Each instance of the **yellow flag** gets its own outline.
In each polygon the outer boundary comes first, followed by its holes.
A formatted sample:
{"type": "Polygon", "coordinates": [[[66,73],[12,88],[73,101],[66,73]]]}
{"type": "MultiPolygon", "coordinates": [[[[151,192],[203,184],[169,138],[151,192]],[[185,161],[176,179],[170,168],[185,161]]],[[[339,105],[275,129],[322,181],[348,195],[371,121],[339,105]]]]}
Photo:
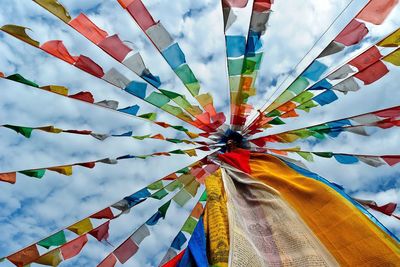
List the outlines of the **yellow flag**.
{"type": "Polygon", "coordinates": [[[89,218],[86,218],[82,220],[67,228],[69,230],[79,235],[81,235],[88,232],[93,229],[93,226],[89,218]]]}
{"type": "Polygon", "coordinates": [[[388,62],[389,62],[396,66],[400,66],[400,51],[398,48],[397,50],[386,56],[381,60],[388,62]]]}
{"type": "Polygon", "coordinates": [[[377,46],[386,47],[396,47],[400,46],[400,29],[398,29],[398,30],[383,40],[377,44],[377,46]]]}
{"type": "Polygon", "coordinates": [[[47,85],[49,86],[44,86],[40,88],[54,93],[55,93],[66,96],[68,95],[68,88],[64,87],[65,86],[51,85],[47,85]]]}
{"type": "Polygon", "coordinates": [[[47,132],[54,133],[60,133],[64,130],[57,128],[56,128],[53,126],[46,126],[42,127],[34,128],[40,130],[47,132]]]}
{"type": "Polygon", "coordinates": [[[289,143],[292,142],[297,141],[295,140],[299,139],[299,136],[298,136],[294,134],[286,133],[282,133],[277,135],[284,140],[284,141],[289,143]]]}
{"type": "Polygon", "coordinates": [[[56,250],[51,251],[43,255],[34,262],[43,265],[54,266],[54,267],[58,266],[61,261],[62,263],[62,259],[60,249],[56,249],[56,250]]]}
{"type": "Polygon", "coordinates": [[[56,0],[34,0],[34,2],[35,2],[62,20],[66,23],[68,23],[71,19],[70,15],[63,5],[62,5],[56,0]]]}
{"type": "Polygon", "coordinates": [[[70,166],[60,166],[48,168],[48,170],[57,172],[61,174],[69,176],[72,175],[72,166],[68,165],[70,166]]]}
{"type": "Polygon", "coordinates": [[[16,25],[9,24],[1,27],[0,29],[5,32],[21,40],[34,46],[39,47],[40,43],[38,41],[34,40],[31,38],[29,36],[26,32],[26,29],[30,29],[25,27],[16,25]]]}
{"type": "Polygon", "coordinates": [[[193,156],[197,156],[197,154],[195,149],[191,149],[187,150],[184,150],[185,153],[191,157],[193,156]]]}
{"type": "Polygon", "coordinates": [[[199,135],[195,133],[188,131],[184,132],[192,139],[199,137],[199,135]]]}
{"type": "Polygon", "coordinates": [[[203,94],[196,96],[197,101],[202,105],[200,106],[204,106],[203,107],[209,104],[212,104],[213,103],[213,99],[211,95],[208,93],[204,94],[203,94]]]}

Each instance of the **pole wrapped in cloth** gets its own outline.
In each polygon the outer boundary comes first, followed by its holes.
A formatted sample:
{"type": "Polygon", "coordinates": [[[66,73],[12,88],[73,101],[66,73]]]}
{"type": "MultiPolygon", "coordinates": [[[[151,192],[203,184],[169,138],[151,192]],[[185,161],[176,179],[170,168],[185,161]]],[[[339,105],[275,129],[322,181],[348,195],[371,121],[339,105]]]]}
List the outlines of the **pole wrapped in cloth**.
{"type": "Polygon", "coordinates": [[[228,266],[229,252],[229,235],[228,214],[226,204],[226,197],[222,181],[221,170],[219,170],[213,174],[207,177],[205,181],[207,196],[208,197],[204,216],[204,226],[206,235],[208,254],[210,266],[226,267],[228,266]]]}

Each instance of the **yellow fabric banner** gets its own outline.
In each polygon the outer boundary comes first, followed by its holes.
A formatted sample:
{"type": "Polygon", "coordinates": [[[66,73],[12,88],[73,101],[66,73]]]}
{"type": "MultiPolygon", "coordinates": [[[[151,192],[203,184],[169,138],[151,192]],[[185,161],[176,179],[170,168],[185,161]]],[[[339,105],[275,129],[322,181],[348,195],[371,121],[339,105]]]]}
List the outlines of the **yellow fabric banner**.
{"type": "Polygon", "coordinates": [[[222,170],[222,175],[228,199],[227,204],[230,229],[230,267],[250,266],[254,267],[273,266],[339,266],[333,257],[294,210],[284,201],[276,190],[244,173],[227,168],[222,170]]]}
{"type": "Polygon", "coordinates": [[[204,221],[207,238],[209,253],[209,262],[211,266],[226,267],[228,266],[229,254],[229,233],[228,216],[226,202],[226,197],[222,181],[221,170],[218,170],[215,174],[208,176],[205,181],[208,199],[205,211],[204,221]]]}
{"type": "Polygon", "coordinates": [[[313,231],[314,233],[336,259],[341,266],[396,266],[400,261],[400,245],[375,224],[351,203],[337,192],[328,186],[321,182],[304,176],[296,172],[279,159],[270,155],[260,154],[252,154],[250,161],[252,176],[277,190],[281,195],[297,212],[313,231]]]}

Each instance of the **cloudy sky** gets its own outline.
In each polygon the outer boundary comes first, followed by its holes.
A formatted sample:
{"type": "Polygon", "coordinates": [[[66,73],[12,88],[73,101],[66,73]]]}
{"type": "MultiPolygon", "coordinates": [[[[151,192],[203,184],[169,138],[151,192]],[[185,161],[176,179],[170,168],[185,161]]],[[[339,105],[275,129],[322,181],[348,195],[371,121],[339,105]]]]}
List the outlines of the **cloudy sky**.
{"type": "MultiPolygon", "coordinates": [[[[172,158],[156,158],[145,160],[125,160],[116,165],[98,165],[95,169],[75,168],[72,176],[68,177],[49,172],[40,180],[18,175],[16,185],[0,183],[0,228],[0,257],[40,239],[52,232],[115,202],[157,179],[195,161],[195,158],[177,156],[172,158]]],[[[257,89],[260,95],[249,101],[259,108],[269,99],[291,82],[358,11],[366,1],[332,0],[311,1],[277,0],[269,24],[268,31],[264,37],[265,57],[260,71],[257,89]],[[324,38],[319,37],[333,23],[324,38]]],[[[229,112],[229,101],[221,7],[220,1],[181,1],[143,0],[154,17],[158,19],[179,42],[204,91],[212,92],[218,110],[229,112]]],[[[64,98],[9,81],[0,78],[0,123],[30,126],[54,125],[66,129],[88,129],[101,133],[122,133],[131,129],[135,134],[161,133],[169,137],[186,137],[174,131],[166,129],[107,110],[64,98]]],[[[136,141],[129,138],[111,138],[102,142],[86,136],[34,132],[29,140],[8,129],[0,128],[0,172],[67,164],[129,154],[145,154],[158,151],[165,151],[181,147],[160,141],[136,141]]],[[[13,38],[0,33],[0,71],[9,74],[17,72],[41,85],[54,84],[67,86],[72,93],[90,89],[96,100],[117,99],[122,107],[140,103],[143,113],[155,111],[153,107],[79,70],[13,38]]],[[[61,39],[73,55],[83,54],[91,57],[106,70],[115,67],[132,79],[139,80],[136,75],[129,72],[72,29],[33,2],[24,0],[1,0],[0,25],[9,24],[23,25],[32,29],[31,36],[38,41],[61,39]]],[[[73,18],[83,11],[98,25],[110,33],[119,33],[122,40],[130,41],[141,53],[150,70],[162,78],[164,88],[184,93],[185,89],[165,62],[129,16],[115,0],[106,1],[92,0],[83,1],[63,0],[73,18]]],[[[328,179],[344,186],[351,196],[374,199],[380,204],[400,201],[400,166],[373,168],[362,164],[347,166],[337,164],[334,160],[316,158],[314,163],[307,163],[308,167],[328,179]]],[[[288,125],[272,128],[271,133],[399,105],[400,93],[394,81],[399,80],[400,70],[388,65],[390,71],[385,77],[355,93],[340,96],[340,100],[324,108],[318,108],[300,118],[287,120],[288,125]]],[[[319,143],[311,142],[298,143],[306,150],[343,152],[363,154],[398,154],[400,141],[397,129],[374,131],[374,136],[365,137],[346,134],[319,143]]],[[[187,211],[172,207],[166,219],[155,229],[153,237],[146,240],[128,265],[152,266],[158,263],[187,215],[187,211]]],[[[110,244],[117,245],[152,214],[159,203],[150,201],[136,207],[130,214],[112,222],[110,244]]],[[[396,29],[400,23],[400,11],[398,7],[382,26],[368,25],[371,34],[360,44],[347,49],[326,62],[333,69],[374,42],[396,29]]],[[[81,256],[66,262],[64,266],[91,266],[99,261],[114,248],[90,239],[81,256]]],[[[383,223],[399,236],[400,226],[396,219],[375,214],[383,223]]],[[[159,119],[174,124],[182,123],[169,115],[160,113],[159,119]]]]}

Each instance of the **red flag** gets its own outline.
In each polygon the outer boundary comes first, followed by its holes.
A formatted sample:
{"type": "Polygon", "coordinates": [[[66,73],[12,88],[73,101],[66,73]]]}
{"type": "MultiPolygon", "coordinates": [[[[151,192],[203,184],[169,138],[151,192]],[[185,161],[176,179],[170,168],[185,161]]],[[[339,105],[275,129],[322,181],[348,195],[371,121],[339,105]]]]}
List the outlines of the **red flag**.
{"type": "Polygon", "coordinates": [[[137,245],[133,240],[129,238],[116,249],[115,248],[114,254],[118,259],[121,264],[122,262],[122,264],[129,260],[138,250],[138,246],[137,245]]]}
{"type": "Polygon", "coordinates": [[[398,107],[395,107],[383,110],[377,112],[373,112],[372,114],[380,117],[389,118],[395,118],[400,116],[400,106],[396,106],[398,107]]]}
{"type": "Polygon", "coordinates": [[[61,40],[51,40],[42,44],[40,48],[50,54],[70,64],[74,64],[76,60],[75,59],[74,57],[70,55],[68,51],[61,40]]]}
{"type": "Polygon", "coordinates": [[[376,205],[376,203],[374,204],[370,204],[371,203],[367,204],[367,206],[374,210],[378,211],[389,216],[391,216],[396,209],[397,205],[396,203],[390,203],[380,206],[376,205]]]}
{"type": "Polygon", "coordinates": [[[111,208],[109,207],[106,208],[90,216],[90,218],[99,219],[112,219],[114,218],[114,214],[112,212],[111,208]]]}
{"type": "Polygon", "coordinates": [[[109,235],[108,230],[109,232],[109,227],[110,221],[106,221],[106,222],[88,232],[88,233],[94,237],[99,241],[106,240],[108,239],[109,235]]]}
{"type": "Polygon", "coordinates": [[[183,251],[182,251],[176,256],[162,266],[163,267],[175,267],[179,262],[183,256],[186,250],[185,248],[183,251]]]}
{"type": "Polygon", "coordinates": [[[381,157],[389,166],[393,166],[397,164],[398,163],[400,163],[400,156],[398,155],[389,155],[385,156],[381,156],[381,157]]]}
{"type": "Polygon", "coordinates": [[[175,180],[179,177],[174,173],[172,174],[171,174],[161,179],[164,180],[175,180]]]}
{"type": "Polygon", "coordinates": [[[117,34],[110,36],[103,40],[98,44],[100,48],[101,48],[108,53],[114,58],[120,62],[122,62],[125,58],[128,53],[132,51],[132,49],[130,48],[121,41],[117,34]]]}
{"type": "Polygon", "coordinates": [[[117,259],[115,258],[114,254],[111,254],[107,256],[97,267],[114,267],[116,263],[117,259]]]}
{"type": "Polygon", "coordinates": [[[94,103],[94,99],[93,95],[89,92],[82,91],[84,92],[80,92],[73,95],[69,95],[68,97],[78,99],[86,102],[93,103],[94,103]]]}
{"type": "Polygon", "coordinates": [[[356,18],[359,19],[378,25],[382,24],[386,18],[393,9],[398,3],[398,0],[371,0],[358,15],[356,18]]]}
{"type": "Polygon", "coordinates": [[[85,234],[81,236],[73,240],[72,240],[65,244],[61,246],[61,252],[64,259],[65,260],[69,259],[79,254],[82,249],[88,241],[87,236],[86,234],[85,234]]]}
{"type": "Polygon", "coordinates": [[[78,68],[88,73],[100,78],[104,76],[104,73],[102,68],[90,58],[82,55],[80,55],[77,59],[74,65],[78,68]]]}
{"type": "Polygon", "coordinates": [[[152,26],[156,24],[156,23],[147,9],[144,5],[141,0],[135,0],[127,6],[127,10],[131,15],[144,32],[145,31],[152,26]]]}
{"type": "Polygon", "coordinates": [[[349,64],[355,67],[359,70],[362,70],[368,67],[374,63],[381,59],[382,56],[379,50],[376,46],[373,46],[349,62],[349,64]]]}
{"type": "Polygon", "coordinates": [[[264,147],[265,146],[267,142],[279,142],[280,140],[279,138],[273,135],[271,136],[261,137],[256,139],[250,140],[249,141],[260,147],[264,147]]]}
{"type": "Polygon", "coordinates": [[[384,63],[380,61],[377,61],[377,62],[370,66],[364,70],[354,75],[357,78],[364,82],[364,85],[368,85],[373,83],[381,78],[386,75],[389,71],[384,63]]]}
{"type": "Polygon", "coordinates": [[[76,165],[82,166],[88,168],[94,168],[96,163],[97,162],[87,162],[83,163],[79,163],[76,165]]]}
{"type": "Polygon", "coordinates": [[[224,7],[229,7],[242,8],[246,7],[246,6],[248,2],[248,0],[223,0],[223,3],[222,3],[224,7]]]}
{"type": "Polygon", "coordinates": [[[273,2],[273,0],[255,0],[253,4],[253,10],[259,12],[264,12],[270,10],[272,6],[273,2]]]}
{"type": "Polygon", "coordinates": [[[250,151],[248,150],[240,149],[236,149],[236,150],[222,154],[218,154],[218,158],[226,163],[246,173],[250,174],[251,173],[250,164],[249,166],[250,155],[250,151]]]}
{"type": "Polygon", "coordinates": [[[75,19],[71,20],[68,24],[88,39],[94,43],[97,44],[107,37],[108,33],[97,26],[84,14],[80,13],[75,19]]]}
{"type": "Polygon", "coordinates": [[[366,27],[364,23],[358,21],[353,19],[344,29],[335,39],[335,41],[344,44],[342,45],[350,46],[359,43],[368,33],[369,32],[367,27],[366,27]]]}

